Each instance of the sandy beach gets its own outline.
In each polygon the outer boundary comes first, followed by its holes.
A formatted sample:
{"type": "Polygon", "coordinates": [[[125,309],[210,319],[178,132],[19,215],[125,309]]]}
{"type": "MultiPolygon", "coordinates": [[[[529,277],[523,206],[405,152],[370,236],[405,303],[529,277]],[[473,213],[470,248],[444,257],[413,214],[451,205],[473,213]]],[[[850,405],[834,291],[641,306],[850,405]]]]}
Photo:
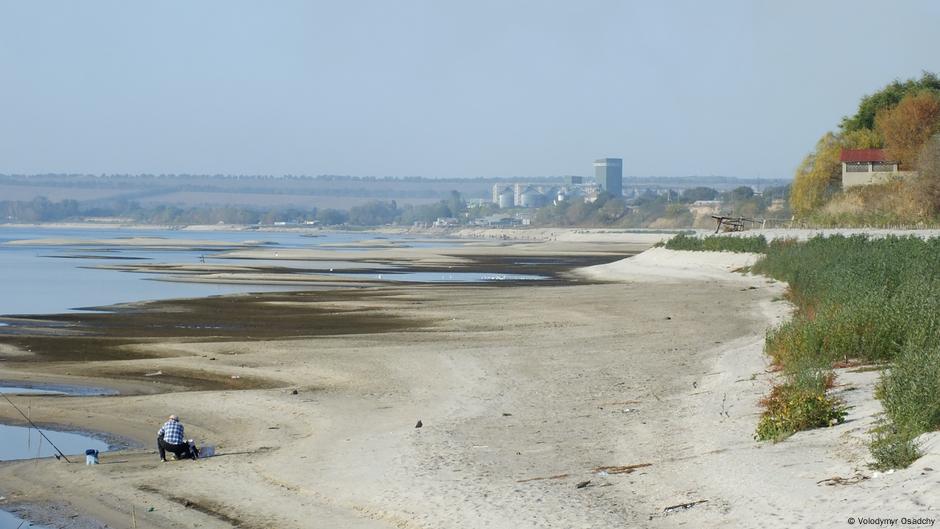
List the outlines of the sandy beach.
{"type": "MultiPolygon", "coordinates": [[[[607,254],[612,262],[566,272],[567,281],[538,285],[371,285],[358,289],[313,291],[300,296],[235,296],[222,301],[142,305],[139,312],[105,314],[88,321],[124,332],[102,343],[64,336],[6,339],[0,349],[0,380],[47,379],[119,388],[123,395],[95,397],[29,397],[31,415],[43,422],[111,433],[140,445],[104,456],[98,467],[49,460],[0,463],[0,508],[28,513],[36,521],[64,522],[74,515],[91,526],[158,528],[239,528],[795,527],[844,527],[849,516],[938,516],[940,448],[935,433],[924,437],[926,455],[906,470],[881,475],[868,470],[867,432],[880,408],[872,397],[877,371],[840,369],[837,391],[852,406],[845,424],[799,434],[779,444],[757,443],[752,437],[761,399],[773,378],[762,352],[765,331],[789,315],[783,284],[737,271],[757,258],[747,254],[675,252],[658,248],[621,260],[611,255],[649,248],[656,234],[603,236],[589,243],[575,232],[547,242],[443,252],[378,248],[347,257],[449,266],[481,253],[531,255],[607,254]],[[168,413],[179,413],[190,437],[218,448],[219,456],[204,460],[159,463],[152,447],[157,430],[168,413]],[[176,319],[215,317],[258,322],[236,333],[213,331],[159,335],[147,324],[174,310],[176,319]]],[[[1,420],[16,423],[15,411],[0,407],[1,420]]],[[[243,258],[265,249],[244,249],[232,253],[243,258]]]]}

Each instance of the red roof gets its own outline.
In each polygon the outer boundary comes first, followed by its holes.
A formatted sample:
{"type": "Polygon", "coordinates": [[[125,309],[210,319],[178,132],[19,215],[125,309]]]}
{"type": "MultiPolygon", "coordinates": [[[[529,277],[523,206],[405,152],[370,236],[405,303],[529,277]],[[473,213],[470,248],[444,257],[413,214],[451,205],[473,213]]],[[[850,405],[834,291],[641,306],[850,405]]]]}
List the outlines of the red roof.
{"type": "Polygon", "coordinates": [[[843,148],[841,151],[840,162],[883,162],[887,160],[883,149],[847,149],[843,148]]]}

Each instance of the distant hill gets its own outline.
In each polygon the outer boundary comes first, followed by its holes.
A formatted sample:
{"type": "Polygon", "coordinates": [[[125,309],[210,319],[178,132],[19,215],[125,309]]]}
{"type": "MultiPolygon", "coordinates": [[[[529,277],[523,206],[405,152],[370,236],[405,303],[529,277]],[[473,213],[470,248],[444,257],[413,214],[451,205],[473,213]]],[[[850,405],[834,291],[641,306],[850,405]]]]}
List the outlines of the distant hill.
{"type": "MultiPolygon", "coordinates": [[[[129,201],[145,206],[168,205],[183,207],[210,206],[241,206],[265,208],[279,207],[344,209],[376,200],[394,200],[401,204],[427,204],[447,198],[453,189],[467,200],[489,200],[494,184],[530,183],[561,184],[564,178],[560,176],[479,178],[363,177],[332,175],[308,176],[183,175],[114,175],[42,174],[38,175],[0,175],[0,196],[3,200],[29,201],[42,196],[54,202],[69,199],[92,205],[129,201]]],[[[674,189],[679,190],[702,186],[728,190],[744,185],[758,189],[789,184],[788,180],[707,176],[668,177],[628,176],[624,178],[624,188],[674,189]]]]}

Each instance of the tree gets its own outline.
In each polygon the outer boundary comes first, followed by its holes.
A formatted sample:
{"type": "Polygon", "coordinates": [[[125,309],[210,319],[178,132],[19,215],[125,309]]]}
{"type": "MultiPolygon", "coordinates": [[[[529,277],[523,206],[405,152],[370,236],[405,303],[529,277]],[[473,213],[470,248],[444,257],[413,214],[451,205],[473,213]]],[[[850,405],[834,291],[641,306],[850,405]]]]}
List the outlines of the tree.
{"type": "Polygon", "coordinates": [[[466,203],[459,192],[455,190],[451,190],[447,200],[447,205],[452,217],[457,217],[467,209],[466,203]]]}
{"type": "Polygon", "coordinates": [[[841,152],[843,148],[855,149],[880,147],[881,138],[877,133],[868,129],[861,129],[838,135],[828,131],[817,143],[815,150],[804,158],[796,172],[790,191],[790,205],[796,216],[805,216],[822,206],[833,192],[841,188],[841,152]]]}
{"type": "Polygon", "coordinates": [[[347,213],[344,211],[333,209],[323,209],[317,211],[317,219],[321,224],[328,225],[338,225],[343,224],[347,221],[348,217],[347,213]]]}
{"type": "Polygon", "coordinates": [[[797,170],[791,189],[790,204],[795,214],[799,216],[805,216],[823,205],[829,195],[837,188],[841,178],[841,170],[840,155],[842,146],[839,137],[829,131],[818,141],[814,152],[806,156],[797,170]]]}
{"type": "Polygon", "coordinates": [[[879,112],[876,118],[876,129],[884,138],[887,158],[901,162],[902,167],[916,168],[918,154],[931,136],[940,130],[940,93],[928,90],[922,91],[905,96],[895,107],[879,112]]]}
{"type": "Polygon", "coordinates": [[[624,216],[628,210],[627,209],[624,199],[617,197],[606,201],[598,210],[595,216],[600,224],[610,224],[618,220],[624,216]]]}
{"type": "Polygon", "coordinates": [[[730,196],[731,200],[736,201],[745,200],[750,198],[754,196],[754,191],[751,187],[747,186],[740,186],[730,191],[730,196]]]}
{"type": "Polygon", "coordinates": [[[719,192],[713,188],[705,187],[697,187],[693,188],[687,189],[682,192],[681,199],[686,202],[693,202],[701,200],[714,200],[719,196],[719,192]]]}
{"type": "Polygon", "coordinates": [[[919,80],[909,79],[903,82],[896,80],[877,92],[862,98],[858,110],[855,115],[843,118],[840,127],[843,132],[849,132],[862,129],[874,129],[876,116],[880,112],[894,107],[907,95],[925,90],[940,92],[940,79],[936,74],[924,71],[919,80]]]}
{"type": "Polygon", "coordinates": [[[349,210],[349,222],[354,225],[365,226],[376,226],[388,224],[393,222],[398,218],[400,213],[398,209],[395,201],[388,202],[378,201],[371,201],[365,204],[354,206],[349,210]]]}

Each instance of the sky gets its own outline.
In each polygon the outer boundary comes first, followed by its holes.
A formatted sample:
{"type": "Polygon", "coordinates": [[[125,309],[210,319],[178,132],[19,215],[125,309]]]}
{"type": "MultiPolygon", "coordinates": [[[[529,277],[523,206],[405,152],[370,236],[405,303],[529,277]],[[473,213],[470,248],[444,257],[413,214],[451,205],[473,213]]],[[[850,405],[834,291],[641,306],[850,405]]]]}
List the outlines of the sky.
{"type": "Polygon", "coordinates": [[[150,173],[463,177],[589,175],[594,158],[623,157],[625,176],[723,176],[788,178],[819,137],[855,109],[860,98],[893,80],[920,76],[923,70],[940,72],[940,2],[848,0],[745,1],[487,0],[445,1],[377,0],[319,1],[163,0],[156,2],[45,0],[0,0],[0,173],[150,173]]]}

